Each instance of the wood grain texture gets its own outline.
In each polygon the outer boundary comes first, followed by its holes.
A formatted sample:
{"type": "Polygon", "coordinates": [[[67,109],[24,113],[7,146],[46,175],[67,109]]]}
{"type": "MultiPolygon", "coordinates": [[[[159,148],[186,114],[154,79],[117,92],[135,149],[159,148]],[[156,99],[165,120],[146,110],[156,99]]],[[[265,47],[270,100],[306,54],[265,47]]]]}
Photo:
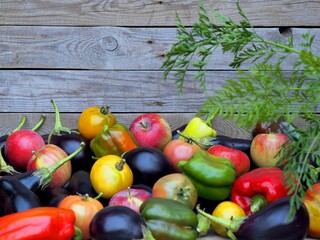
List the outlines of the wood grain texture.
{"type": "Polygon", "coordinates": [[[53,108],[50,102],[51,98],[55,100],[58,105],[61,112],[74,113],[80,112],[84,109],[92,105],[102,106],[108,104],[114,112],[128,113],[147,112],[189,113],[198,111],[205,102],[207,97],[214,96],[216,90],[220,90],[226,79],[235,79],[237,76],[235,71],[209,71],[207,74],[207,95],[203,94],[200,90],[198,83],[192,80],[194,74],[188,73],[185,82],[182,95],[179,95],[174,80],[171,75],[166,82],[162,78],[162,71],[104,71],[50,70],[2,70],[0,73],[0,106],[1,112],[53,112],[53,108]]]}
{"type": "MultiPolygon", "coordinates": [[[[0,20],[1,24],[10,25],[58,25],[107,26],[176,26],[175,15],[177,12],[186,25],[192,25],[198,18],[198,1],[192,0],[138,0],[134,1],[120,0],[88,0],[84,1],[78,0],[67,1],[59,0],[42,1],[36,0],[21,1],[15,0],[0,0],[0,20]]],[[[247,0],[240,1],[241,6],[254,26],[320,26],[320,1],[288,0],[283,0],[279,1],[275,0],[266,1],[258,0],[251,1],[247,0]]],[[[240,19],[236,9],[235,1],[215,1],[203,0],[208,9],[215,9],[237,21],[240,19]]]]}
{"type": "MultiPolygon", "coordinates": [[[[63,27],[41,26],[0,26],[0,68],[21,69],[59,69],[122,70],[159,70],[165,58],[165,54],[171,47],[173,43],[177,42],[175,28],[134,28],[112,27],[63,27]]],[[[231,70],[229,65],[232,60],[232,55],[223,53],[219,47],[210,60],[207,70],[231,70]]],[[[286,41],[287,37],[280,34],[278,28],[258,28],[257,32],[263,37],[273,41],[281,40],[286,41]]],[[[315,35],[316,40],[320,38],[320,29],[316,28],[312,29],[308,28],[292,28],[291,30],[297,47],[302,41],[301,34],[308,32],[315,35]]],[[[292,64],[295,58],[293,54],[283,64],[284,69],[292,69],[292,64]]],[[[315,53],[320,53],[320,41],[315,41],[313,49],[315,53]]],[[[251,65],[244,63],[242,68],[246,69],[251,65]]]]}

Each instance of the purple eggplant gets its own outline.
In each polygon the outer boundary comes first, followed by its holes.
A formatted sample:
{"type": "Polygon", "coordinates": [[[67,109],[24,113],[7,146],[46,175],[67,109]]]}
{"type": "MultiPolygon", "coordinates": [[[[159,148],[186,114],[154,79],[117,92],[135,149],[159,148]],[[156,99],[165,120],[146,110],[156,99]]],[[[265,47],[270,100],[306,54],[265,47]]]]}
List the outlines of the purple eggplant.
{"type": "Polygon", "coordinates": [[[62,126],[60,115],[58,108],[55,102],[51,98],[51,101],[54,107],[55,113],[55,126],[53,131],[48,135],[44,135],[43,137],[47,143],[53,144],[58,146],[64,150],[67,154],[71,154],[73,152],[77,149],[81,142],[85,143],[84,149],[76,156],[71,160],[72,168],[72,173],[81,170],[91,171],[90,170],[94,162],[93,157],[93,153],[90,148],[90,141],[84,137],[76,130],[71,130],[67,128],[62,126]]]}
{"type": "Polygon", "coordinates": [[[197,205],[197,209],[199,213],[205,216],[214,222],[221,224],[230,230],[232,236],[235,236],[237,240],[303,240],[307,235],[309,224],[309,216],[308,211],[304,204],[298,209],[292,218],[288,219],[290,208],[290,197],[283,197],[269,204],[261,210],[244,218],[235,220],[228,220],[215,217],[203,211],[197,205]]]}
{"type": "Polygon", "coordinates": [[[116,239],[118,240],[122,240],[143,239],[143,227],[145,224],[143,218],[136,212],[130,208],[123,206],[112,206],[106,207],[99,211],[94,217],[91,222],[89,227],[90,231],[90,235],[92,240],[112,240],[116,239]]]}
{"type": "Polygon", "coordinates": [[[132,170],[134,176],[134,180],[133,184],[144,184],[151,187],[159,178],[163,176],[168,174],[173,173],[173,170],[170,162],[163,152],[157,149],[149,147],[139,147],[129,151],[123,154],[122,158],[126,160],[126,162],[132,170]]]}

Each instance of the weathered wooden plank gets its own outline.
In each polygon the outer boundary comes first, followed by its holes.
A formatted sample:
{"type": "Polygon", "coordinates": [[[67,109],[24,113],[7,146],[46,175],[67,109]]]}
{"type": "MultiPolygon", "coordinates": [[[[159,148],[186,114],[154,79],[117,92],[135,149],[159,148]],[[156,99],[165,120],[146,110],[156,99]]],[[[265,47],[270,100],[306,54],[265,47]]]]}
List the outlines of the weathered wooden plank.
{"type": "MultiPolygon", "coordinates": [[[[159,70],[164,60],[165,54],[176,41],[176,28],[132,28],[110,27],[77,27],[9,26],[0,26],[0,68],[64,69],[94,69],[159,70]]],[[[230,69],[229,64],[232,60],[231,54],[223,54],[219,48],[211,59],[207,70],[221,70],[230,69]]],[[[320,54],[320,40],[320,29],[294,28],[292,30],[295,41],[297,45],[302,41],[300,34],[305,33],[309,31],[317,37],[314,43],[314,52],[320,54]]],[[[278,28],[273,28],[261,29],[257,29],[260,35],[271,40],[285,40],[285,37],[280,34],[278,28]]],[[[284,63],[284,69],[291,69],[294,55],[284,63]]],[[[244,64],[242,68],[247,68],[249,64],[244,64]]]]}
{"type": "MultiPolygon", "coordinates": [[[[148,0],[140,1],[115,0],[109,1],[96,0],[82,1],[78,0],[68,1],[59,0],[43,1],[33,0],[23,1],[11,0],[13,1],[0,0],[0,20],[1,24],[10,25],[78,25],[95,26],[99,25],[120,26],[175,26],[175,14],[178,13],[184,22],[189,25],[195,22],[198,18],[198,1],[190,0],[163,1],[163,0],[152,1],[148,0]]],[[[241,6],[254,26],[320,26],[320,5],[319,1],[293,0],[269,1],[253,0],[255,1],[242,0],[240,2],[241,6]]],[[[208,10],[215,9],[237,21],[241,18],[237,13],[235,1],[214,1],[204,0],[208,10]]]]}
{"type": "Polygon", "coordinates": [[[46,70],[1,70],[0,75],[0,112],[52,112],[53,108],[50,102],[51,98],[55,100],[61,112],[80,112],[85,108],[91,105],[110,105],[112,111],[125,113],[150,112],[165,112],[172,113],[176,112],[185,113],[198,111],[208,96],[213,96],[215,91],[220,89],[227,78],[236,78],[236,72],[232,71],[211,71],[207,73],[207,96],[201,92],[197,82],[192,81],[192,73],[187,73],[182,95],[179,94],[171,75],[166,82],[162,79],[162,71],[110,71],[46,70]]]}

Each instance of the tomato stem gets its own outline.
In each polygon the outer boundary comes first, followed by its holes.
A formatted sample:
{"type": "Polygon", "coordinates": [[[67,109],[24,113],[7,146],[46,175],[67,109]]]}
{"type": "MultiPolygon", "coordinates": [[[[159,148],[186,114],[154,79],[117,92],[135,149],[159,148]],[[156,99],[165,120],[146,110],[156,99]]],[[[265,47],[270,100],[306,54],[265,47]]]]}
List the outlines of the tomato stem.
{"type": "Polygon", "coordinates": [[[122,171],[125,163],[126,163],[126,160],[125,159],[121,159],[120,161],[115,164],[115,168],[119,171],[122,171]]]}
{"type": "Polygon", "coordinates": [[[100,113],[104,115],[107,115],[109,112],[110,107],[107,105],[106,106],[102,106],[100,109],[100,113]]]}

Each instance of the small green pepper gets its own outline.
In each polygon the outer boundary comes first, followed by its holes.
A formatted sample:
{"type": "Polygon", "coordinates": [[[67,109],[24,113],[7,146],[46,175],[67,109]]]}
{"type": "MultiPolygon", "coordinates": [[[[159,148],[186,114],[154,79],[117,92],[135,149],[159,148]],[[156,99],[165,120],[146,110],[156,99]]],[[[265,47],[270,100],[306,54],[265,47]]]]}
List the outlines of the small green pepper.
{"type": "Polygon", "coordinates": [[[144,219],[154,238],[158,240],[195,240],[198,235],[197,231],[198,219],[196,213],[189,207],[187,205],[180,202],[172,199],[162,198],[150,198],[144,201],[140,207],[140,214],[144,219]]]}
{"type": "Polygon", "coordinates": [[[98,134],[95,138],[90,141],[90,147],[95,156],[99,158],[109,154],[114,155],[121,156],[125,152],[129,151],[138,147],[138,143],[132,134],[127,127],[120,123],[116,123],[111,127],[105,126],[102,132],[98,134]]]}
{"type": "Polygon", "coordinates": [[[227,198],[230,194],[232,185],[236,178],[236,175],[233,163],[226,159],[214,156],[204,150],[196,150],[188,161],[180,161],[178,164],[178,168],[183,168],[183,173],[188,176],[188,177],[194,185],[197,190],[199,196],[205,199],[212,200],[223,200],[227,198]]]}
{"type": "MultiPolygon", "coordinates": [[[[183,131],[182,134],[188,137],[190,137],[198,139],[206,137],[215,137],[217,134],[215,130],[211,127],[202,119],[198,117],[195,117],[191,119],[183,131]]],[[[183,140],[185,138],[182,136],[178,136],[180,137],[178,138],[183,140]]]]}

